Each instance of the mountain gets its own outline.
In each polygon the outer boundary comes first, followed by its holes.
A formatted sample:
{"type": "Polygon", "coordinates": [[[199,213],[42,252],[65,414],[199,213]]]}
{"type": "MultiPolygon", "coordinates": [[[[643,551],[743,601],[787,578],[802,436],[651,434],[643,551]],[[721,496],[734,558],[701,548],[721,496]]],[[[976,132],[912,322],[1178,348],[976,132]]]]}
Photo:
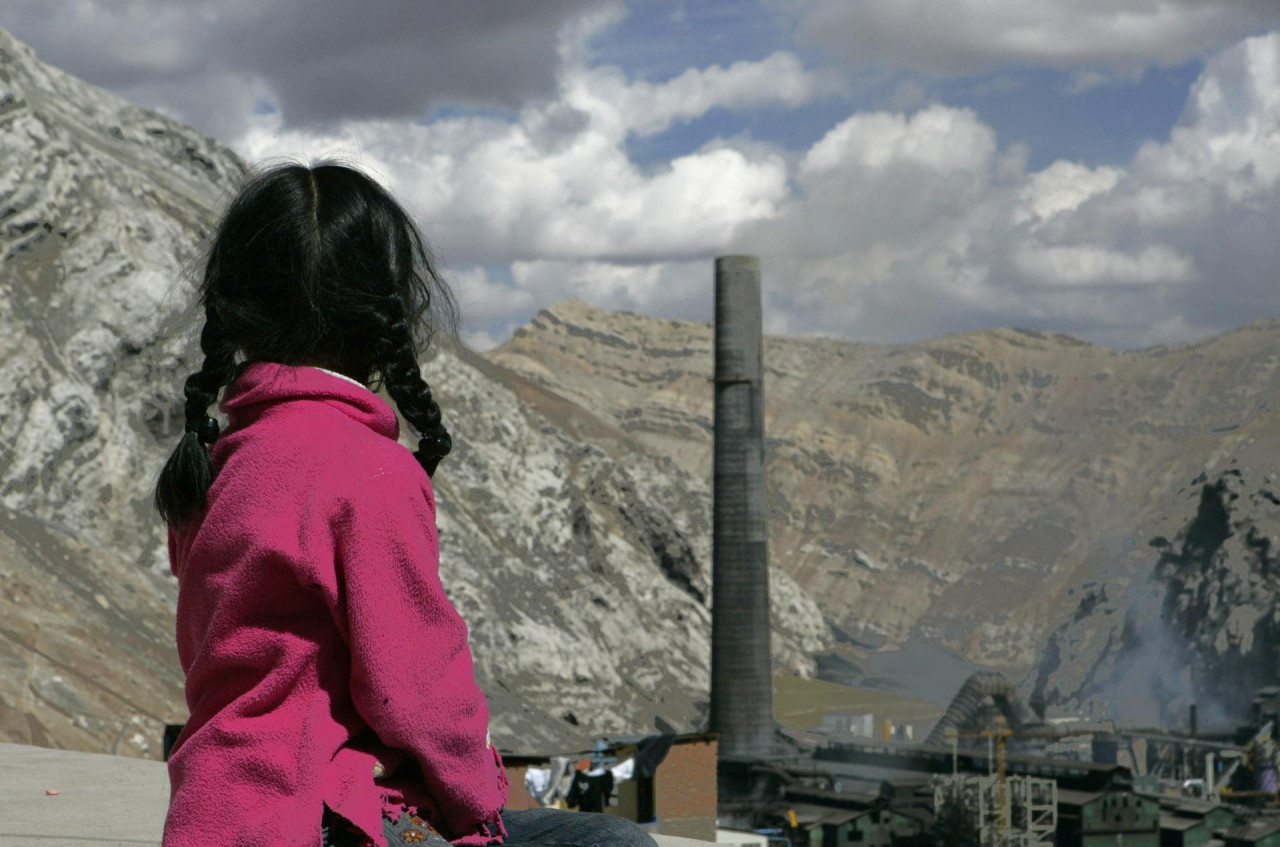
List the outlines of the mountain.
{"type": "MultiPolygon", "coordinates": [[[[1277,669],[1276,545],[1280,431],[1273,411],[1280,379],[1280,322],[1267,320],[1194,344],[1126,351],[1100,349],[1068,336],[1004,328],[894,346],[821,338],[766,338],[765,383],[775,670],[883,685],[945,702],[973,666],[996,667],[1023,679],[1024,690],[1055,709],[1097,708],[1163,718],[1192,698],[1228,716],[1277,669]]],[[[220,210],[247,169],[231,151],[185,127],[43,65],[25,45],[0,34],[0,740],[158,757],[161,723],[185,718],[173,637],[174,587],[150,487],[182,428],[181,382],[196,366],[191,273],[220,210]]],[[[698,727],[708,694],[712,326],[603,310],[572,301],[548,307],[503,346],[482,356],[446,343],[423,364],[457,444],[436,475],[445,585],[471,627],[471,640],[499,746],[523,751],[582,744],[590,735],[698,727]]]]}
{"type": "MultiPolygon", "coordinates": [[[[1086,706],[1102,669],[1093,666],[1112,629],[1111,620],[1149,593],[1181,615],[1170,637],[1187,641],[1202,687],[1212,688],[1223,639],[1244,645],[1255,680],[1276,676],[1274,627],[1249,638],[1254,618],[1272,620],[1278,615],[1268,587],[1250,595],[1236,583],[1273,585],[1269,555],[1276,532],[1273,499],[1280,454],[1256,445],[1276,444],[1280,431],[1273,409],[1280,380],[1280,322],[1271,319],[1195,344],[1126,351],[1099,348],[1068,336],[1021,330],[992,330],[903,345],[874,345],[824,338],[766,338],[764,353],[770,559],[815,599],[841,643],[819,658],[824,677],[849,683],[876,679],[876,658],[923,642],[945,645],[970,662],[1026,677],[1025,686],[1061,709],[1086,706]],[[1182,550],[1205,477],[1245,452],[1251,456],[1247,483],[1225,477],[1241,526],[1216,553],[1227,570],[1206,580],[1191,563],[1200,553],[1182,550]],[[1250,618],[1232,604],[1253,595],[1250,618]],[[1230,571],[1233,588],[1216,598],[1230,571]],[[1168,546],[1149,546],[1163,532],[1168,546]]],[[[641,443],[706,477],[712,446],[712,326],[608,311],[569,301],[545,310],[488,357],[616,425],[641,443]]],[[[1119,672],[1114,695],[1098,705],[1159,697],[1159,688],[1119,672]]],[[[930,690],[933,673],[921,668],[916,692],[944,702],[955,690],[930,690]]],[[[1137,661],[1141,653],[1115,639],[1106,655],[1137,661]]]]}
{"type": "Polygon", "coordinates": [[[173,586],[160,569],[163,540],[145,496],[164,446],[181,429],[180,375],[190,344],[171,335],[190,287],[177,282],[213,223],[218,205],[243,172],[243,165],[222,145],[39,62],[30,49],[0,30],[0,669],[0,739],[158,757],[160,723],[181,714],[181,674],[173,647],[173,586]]]}
{"type": "MultiPolygon", "coordinates": [[[[181,673],[172,641],[176,585],[168,570],[164,531],[149,502],[155,476],[183,429],[181,383],[199,363],[190,304],[201,247],[246,168],[231,151],[189,128],[118,98],[40,62],[28,47],[0,32],[0,577],[0,740],[158,757],[162,722],[184,720],[181,673]]],[[[617,425],[467,351],[448,346],[424,364],[458,445],[436,477],[445,587],[469,623],[478,673],[493,706],[493,735],[500,746],[523,751],[583,742],[591,734],[650,732],[660,720],[687,730],[700,722],[709,676],[708,481],[636,440],[617,425]]],[[[781,571],[773,581],[778,668],[809,674],[830,636],[813,602],[781,571]]]]}
{"type": "MultiPolygon", "coordinates": [[[[1227,454],[1210,458],[1210,468],[1187,481],[1165,504],[1165,512],[1149,522],[1146,540],[1126,551],[1122,567],[1136,576],[1125,591],[1101,582],[1084,587],[1070,616],[1052,631],[1033,678],[1032,696],[1048,705],[1124,715],[1134,723],[1185,726],[1188,705],[1197,704],[1202,728],[1229,728],[1247,719],[1250,701],[1258,687],[1280,684],[1280,567],[1276,545],[1280,538],[1280,475],[1276,471],[1280,447],[1280,430],[1272,426],[1248,426],[1252,433],[1227,454]]],[[[1269,404],[1260,413],[1272,414],[1269,404]]]]}

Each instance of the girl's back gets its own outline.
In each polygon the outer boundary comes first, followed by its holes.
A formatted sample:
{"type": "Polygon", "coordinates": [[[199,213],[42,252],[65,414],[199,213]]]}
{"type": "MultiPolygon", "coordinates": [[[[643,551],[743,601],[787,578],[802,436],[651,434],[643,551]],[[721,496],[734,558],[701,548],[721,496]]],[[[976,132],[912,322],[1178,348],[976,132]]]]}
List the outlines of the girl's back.
{"type": "Polygon", "coordinates": [[[179,581],[177,637],[191,717],[170,754],[171,797],[164,847],[307,847],[354,844],[416,843],[443,836],[457,844],[653,845],[640,829],[620,819],[545,809],[506,811],[507,783],[500,756],[489,740],[487,703],[475,680],[466,627],[441,586],[432,475],[452,443],[417,361],[432,322],[454,325],[451,295],[435,274],[417,227],[381,187],[351,167],[278,166],[253,177],[234,199],[210,248],[201,287],[203,364],[186,382],[186,431],[157,481],[156,506],[170,527],[170,564],[179,581]],[[380,382],[420,438],[415,454],[399,445],[397,414],[370,387],[380,382]],[[225,434],[208,411],[224,391],[225,434]]]}
{"type": "Polygon", "coordinates": [[[281,845],[318,826],[318,810],[326,805],[367,832],[380,832],[382,813],[398,814],[406,802],[448,832],[463,833],[495,815],[505,801],[505,776],[487,741],[487,707],[474,679],[464,625],[450,605],[438,580],[433,498],[429,478],[410,452],[397,443],[398,422],[390,407],[368,389],[316,368],[254,363],[243,369],[222,402],[230,426],[211,449],[214,478],[200,525],[187,532],[171,531],[171,560],[179,580],[178,643],[192,716],[169,762],[174,795],[167,838],[183,844],[191,831],[229,843],[264,838],[281,845]],[[210,819],[206,799],[221,795],[238,813],[210,819]],[[375,765],[390,775],[375,783],[375,765]],[[421,790],[430,780],[438,783],[435,793],[421,790]],[[441,797],[447,816],[434,806],[441,797]]]}

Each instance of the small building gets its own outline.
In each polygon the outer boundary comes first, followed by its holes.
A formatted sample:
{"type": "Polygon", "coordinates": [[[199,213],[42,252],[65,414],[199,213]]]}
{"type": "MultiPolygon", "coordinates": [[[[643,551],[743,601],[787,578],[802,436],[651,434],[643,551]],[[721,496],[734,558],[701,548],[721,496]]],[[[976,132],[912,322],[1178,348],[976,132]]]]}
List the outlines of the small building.
{"type": "MultiPolygon", "coordinates": [[[[670,749],[652,776],[647,778],[638,775],[615,787],[616,805],[605,806],[604,813],[626,818],[646,826],[650,832],[708,841],[716,841],[717,797],[717,743],[714,734],[675,735],[670,749]]],[[[530,767],[548,767],[552,755],[588,758],[603,755],[620,763],[635,755],[639,738],[613,739],[603,750],[558,752],[536,755],[503,753],[509,784],[509,809],[537,808],[538,804],[525,790],[525,774],[530,767]]]]}
{"type": "Polygon", "coordinates": [[[1160,847],[1202,847],[1212,840],[1215,832],[1225,830],[1236,823],[1237,816],[1229,807],[1204,801],[1175,798],[1161,798],[1160,835],[1160,847]]]}
{"type": "Polygon", "coordinates": [[[1058,847],[1154,847],[1160,847],[1160,808],[1156,799],[1135,794],[1129,791],[1113,789],[1093,792],[1085,792],[1059,788],[1058,793],[1058,847]]]}
{"type": "Polygon", "coordinates": [[[1240,823],[1228,829],[1223,840],[1226,847],[1280,847],[1280,819],[1272,818],[1259,818],[1251,821],[1240,823]]]}
{"type": "Polygon", "coordinates": [[[869,713],[830,712],[822,715],[817,731],[822,734],[833,735],[842,735],[861,738],[873,738],[875,734],[875,716],[869,713]]]}
{"type": "Polygon", "coordinates": [[[809,825],[809,847],[889,847],[924,833],[924,826],[919,816],[900,810],[880,805],[871,808],[858,810],[844,809],[832,809],[819,820],[809,825]]]}

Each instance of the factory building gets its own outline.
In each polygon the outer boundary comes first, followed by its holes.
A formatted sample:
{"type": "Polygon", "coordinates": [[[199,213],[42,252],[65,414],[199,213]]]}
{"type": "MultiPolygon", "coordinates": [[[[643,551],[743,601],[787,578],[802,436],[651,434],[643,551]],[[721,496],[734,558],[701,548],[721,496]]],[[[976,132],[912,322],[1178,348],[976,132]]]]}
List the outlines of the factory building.
{"type": "Polygon", "coordinates": [[[717,792],[719,825],[758,832],[798,847],[829,847],[976,844],[986,847],[1211,847],[1260,844],[1280,846],[1280,818],[1266,817],[1277,805],[1275,728],[1280,727],[1280,685],[1258,690],[1251,725],[1223,738],[1199,733],[1194,705],[1186,729],[1126,729],[1084,720],[1050,721],[1024,703],[1012,683],[998,673],[977,673],[962,685],[949,709],[920,743],[905,732],[876,733],[873,717],[852,712],[828,716],[813,733],[781,733],[774,722],[770,681],[768,570],[765,503],[760,266],[756,257],[732,256],[715,260],[715,399],[711,731],[718,736],[717,792]]]}

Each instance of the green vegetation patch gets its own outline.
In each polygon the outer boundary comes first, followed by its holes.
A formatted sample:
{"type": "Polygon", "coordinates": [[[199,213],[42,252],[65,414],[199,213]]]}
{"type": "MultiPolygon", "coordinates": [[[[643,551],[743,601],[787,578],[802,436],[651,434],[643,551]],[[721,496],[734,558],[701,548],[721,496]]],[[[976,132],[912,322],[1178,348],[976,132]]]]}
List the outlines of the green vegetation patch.
{"type": "Polygon", "coordinates": [[[851,687],[824,681],[788,675],[775,675],[773,681],[773,702],[775,719],[788,729],[811,730],[818,727],[824,714],[841,712],[862,713],[873,712],[876,721],[889,720],[903,721],[933,719],[941,716],[942,710],[937,705],[918,699],[870,688],[851,687]]]}

